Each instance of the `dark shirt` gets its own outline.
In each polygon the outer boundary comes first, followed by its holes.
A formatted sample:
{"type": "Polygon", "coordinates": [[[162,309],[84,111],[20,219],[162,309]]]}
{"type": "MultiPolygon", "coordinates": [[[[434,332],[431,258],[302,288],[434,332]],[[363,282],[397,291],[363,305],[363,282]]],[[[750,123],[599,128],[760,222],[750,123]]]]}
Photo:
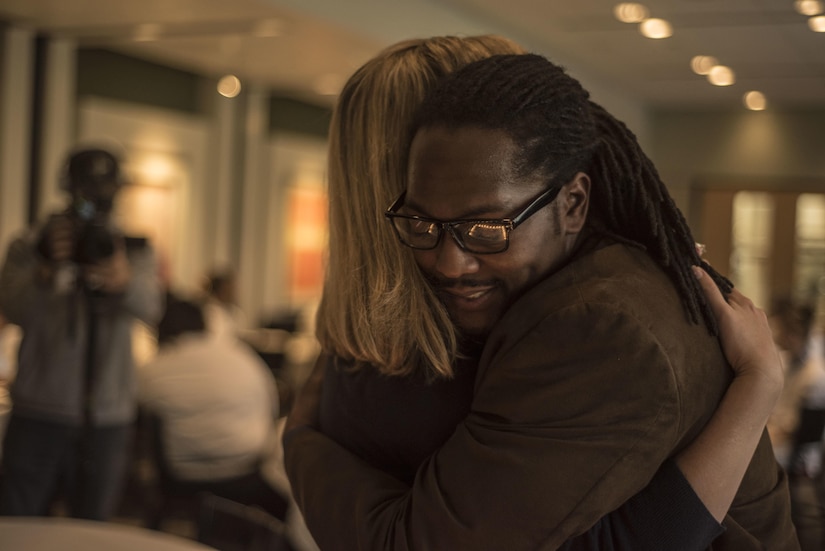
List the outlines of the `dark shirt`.
{"type": "Polygon", "coordinates": [[[355,370],[341,360],[328,362],[323,387],[320,412],[320,429],[326,434],[373,466],[409,484],[422,462],[448,439],[456,427],[468,414],[473,394],[473,386],[477,365],[477,358],[457,361],[454,379],[428,382],[422,372],[406,377],[385,376],[370,368],[355,370]]]}

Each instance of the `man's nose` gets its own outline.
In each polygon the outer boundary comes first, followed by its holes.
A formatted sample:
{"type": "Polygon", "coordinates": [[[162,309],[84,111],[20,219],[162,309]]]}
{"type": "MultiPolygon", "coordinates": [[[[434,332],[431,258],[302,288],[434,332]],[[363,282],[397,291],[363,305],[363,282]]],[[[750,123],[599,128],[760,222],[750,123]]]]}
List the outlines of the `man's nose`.
{"type": "Polygon", "coordinates": [[[478,269],[478,262],[475,255],[464,250],[460,247],[454,235],[449,231],[446,230],[436,250],[436,258],[435,269],[442,277],[450,279],[457,279],[468,274],[475,273],[478,269]]]}

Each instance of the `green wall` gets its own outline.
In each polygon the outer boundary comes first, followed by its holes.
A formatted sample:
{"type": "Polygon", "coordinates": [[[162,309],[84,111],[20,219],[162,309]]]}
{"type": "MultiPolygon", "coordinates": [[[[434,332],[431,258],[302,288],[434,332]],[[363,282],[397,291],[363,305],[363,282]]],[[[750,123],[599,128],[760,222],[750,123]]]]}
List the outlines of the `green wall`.
{"type": "Polygon", "coordinates": [[[283,97],[273,96],[270,101],[270,128],[271,132],[283,131],[307,134],[326,139],[331,115],[330,109],[283,97]]]}
{"type": "Polygon", "coordinates": [[[78,96],[93,95],[129,102],[165,108],[188,113],[201,113],[200,91],[202,76],[101,49],[79,49],[77,59],[77,86],[78,96]]]}
{"type": "MultiPolygon", "coordinates": [[[[91,95],[194,114],[208,114],[209,102],[204,101],[206,91],[214,91],[215,79],[102,49],[79,49],[77,60],[77,92],[79,97],[91,95]]],[[[331,112],[329,108],[311,104],[273,92],[270,98],[269,129],[274,133],[281,131],[304,134],[326,138],[331,112]]]]}

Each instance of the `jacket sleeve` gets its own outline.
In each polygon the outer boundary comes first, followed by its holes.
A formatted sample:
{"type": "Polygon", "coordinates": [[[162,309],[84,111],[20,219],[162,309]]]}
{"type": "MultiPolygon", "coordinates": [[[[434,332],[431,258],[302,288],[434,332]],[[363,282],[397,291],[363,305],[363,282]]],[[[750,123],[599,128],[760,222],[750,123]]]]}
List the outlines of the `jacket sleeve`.
{"type": "Polygon", "coordinates": [[[322,549],[558,549],[568,538],[581,534],[646,486],[680,440],[682,429],[678,388],[668,358],[650,330],[620,311],[597,311],[580,303],[573,311],[559,312],[482,362],[470,414],[450,438],[419,470],[411,488],[360,461],[320,434],[309,429],[295,432],[286,442],[286,469],[309,527],[322,549]]]}
{"type": "Polygon", "coordinates": [[[604,516],[584,534],[570,539],[560,549],[564,551],[596,551],[610,549],[617,551],[659,551],[665,549],[672,551],[697,551],[707,549],[715,538],[724,532],[724,527],[716,521],[696,494],[674,462],[668,460],[656,474],[650,484],[616,510],[604,516]]]}

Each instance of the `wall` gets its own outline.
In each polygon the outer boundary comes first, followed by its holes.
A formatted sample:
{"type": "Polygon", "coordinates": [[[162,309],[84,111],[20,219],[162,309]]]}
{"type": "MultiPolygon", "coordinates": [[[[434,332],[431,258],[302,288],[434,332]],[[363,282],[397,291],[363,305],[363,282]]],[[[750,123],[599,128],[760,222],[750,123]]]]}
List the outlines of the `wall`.
{"type": "Polygon", "coordinates": [[[279,235],[260,237],[261,229],[270,225],[269,217],[284,218],[280,212],[261,210],[297,184],[286,177],[293,174],[295,154],[275,145],[285,136],[304,136],[319,174],[323,175],[325,140],[330,111],[324,107],[305,104],[247,82],[241,96],[230,100],[217,94],[214,79],[99,49],[80,49],[73,43],[9,26],[0,26],[0,245],[4,251],[9,240],[33,220],[64,206],[66,198],[56,185],[67,151],[79,143],[102,143],[121,148],[135,185],[123,190],[119,214],[130,232],[150,235],[168,259],[174,287],[192,293],[208,269],[227,263],[241,269],[242,307],[248,308],[251,320],[258,320],[275,310],[295,307],[295,296],[267,287],[287,280],[288,261],[267,258],[267,253],[282,254],[285,249],[272,244],[279,235]]]}
{"type": "Polygon", "coordinates": [[[650,121],[651,146],[647,150],[680,207],[692,223],[698,219],[697,207],[692,200],[693,190],[703,186],[741,186],[743,179],[755,186],[773,190],[790,180],[805,181],[805,185],[825,190],[825,111],[774,111],[752,112],[743,110],[731,113],[717,112],[657,110],[653,112],[650,121]]]}
{"type": "MultiPolygon", "coordinates": [[[[80,50],[78,54],[78,87],[83,125],[79,136],[85,139],[107,137],[119,140],[130,151],[137,165],[150,156],[172,168],[165,186],[155,186],[153,193],[142,193],[143,199],[128,206],[131,214],[158,218],[155,228],[167,228],[175,237],[156,236],[169,258],[174,288],[193,293],[203,274],[215,267],[230,266],[239,272],[239,300],[250,321],[254,323],[277,311],[300,306],[306,297],[293,297],[283,286],[288,280],[288,249],[281,245],[285,234],[277,224],[286,218],[282,198],[289,196],[289,190],[304,184],[294,178],[295,161],[309,155],[322,177],[329,109],[280,96],[248,82],[240,96],[230,99],[217,95],[213,79],[101,50],[80,50]],[[298,148],[283,154],[284,135],[290,144],[300,143],[298,148]],[[150,204],[156,205],[152,214],[140,210],[150,204]],[[168,213],[178,211],[172,220],[168,213]]],[[[153,185],[144,174],[142,179],[145,191],[153,185]]],[[[142,220],[134,229],[153,230],[142,220]]]]}
{"type": "MultiPolygon", "coordinates": [[[[801,193],[825,193],[825,110],[770,110],[763,112],[751,112],[743,110],[732,113],[685,111],[659,111],[652,117],[652,147],[649,152],[676,201],[685,213],[696,239],[708,245],[706,259],[724,274],[730,276],[739,287],[761,307],[768,308],[773,297],[793,295],[799,299],[813,300],[811,278],[825,266],[818,266],[821,244],[797,240],[797,199],[801,193]],[[733,209],[736,192],[745,190],[768,192],[774,207],[769,214],[761,213],[755,221],[768,237],[754,257],[734,245],[735,223],[733,209]]],[[[752,231],[746,235],[739,231],[740,239],[753,239],[756,234],[752,231]]]]}

